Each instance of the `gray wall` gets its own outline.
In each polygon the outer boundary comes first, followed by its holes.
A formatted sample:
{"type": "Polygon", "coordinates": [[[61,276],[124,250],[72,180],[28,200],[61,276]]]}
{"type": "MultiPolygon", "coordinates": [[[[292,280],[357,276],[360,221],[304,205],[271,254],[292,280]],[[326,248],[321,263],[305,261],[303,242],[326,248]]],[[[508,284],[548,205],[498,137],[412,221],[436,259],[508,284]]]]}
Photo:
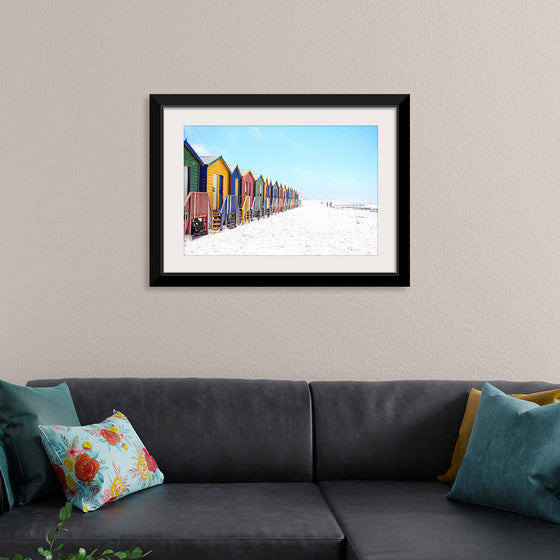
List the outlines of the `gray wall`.
{"type": "Polygon", "coordinates": [[[1,256],[0,378],[17,383],[46,376],[213,376],[301,378],[305,379],[492,378],[560,380],[560,247],[558,211],[560,207],[560,111],[558,102],[560,5],[557,1],[385,2],[362,1],[78,2],[60,0],[47,2],[1,2],[1,12],[1,256]],[[148,289],[148,94],[153,93],[228,93],[411,93],[411,287],[407,289],[148,289]]]}

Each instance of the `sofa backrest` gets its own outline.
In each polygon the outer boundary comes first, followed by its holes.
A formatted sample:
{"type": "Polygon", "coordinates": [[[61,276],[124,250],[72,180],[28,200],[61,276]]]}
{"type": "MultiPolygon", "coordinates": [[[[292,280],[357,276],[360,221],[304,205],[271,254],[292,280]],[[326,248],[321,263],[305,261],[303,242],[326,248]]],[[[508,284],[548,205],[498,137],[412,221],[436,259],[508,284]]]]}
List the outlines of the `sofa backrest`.
{"type": "Polygon", "coordinates": [[[50,386],[66,381],[70,389],[78,416],[82,425],[99,422],[112,414],[114,408],[127,416],[146,447],[159,464],[167,482],[231,482],[312,481],[312,438],[310,396],[307,382],[294,381],[164,378],[73,378],[29,381],[30,386],[50,386]]]}
{"type": "MultiPolygon", "coordinates": [[[[314,382],[310,384],[314,422],[315,479],[320,481],[368,479],[385,480],[433,480],[448,469],[470,389],[474,387],[481,389],[483,382],[422,380],[418,381],[358,382],[314,382]]],[[[497,381],[491,383],[507,393],[528,393],[558,388],[558,386],[541,382],[507,382],[497,381]]]]}

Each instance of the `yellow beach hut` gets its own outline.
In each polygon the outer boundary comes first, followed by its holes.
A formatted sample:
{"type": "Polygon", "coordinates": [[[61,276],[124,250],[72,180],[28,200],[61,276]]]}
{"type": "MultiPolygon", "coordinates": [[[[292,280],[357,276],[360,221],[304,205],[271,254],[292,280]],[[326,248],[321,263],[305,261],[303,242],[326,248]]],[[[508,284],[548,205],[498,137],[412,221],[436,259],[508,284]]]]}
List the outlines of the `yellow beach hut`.
{"type": "Polygon", "coordinates": [[[225,195],[226,196],[230,194],[230,181],[231,171],[222,156],[199,156],[205,166],[201,168],[200,180],[201,184],[201,191],[206,191],[209,197],[214,215],[219,215],[225,195]]]}

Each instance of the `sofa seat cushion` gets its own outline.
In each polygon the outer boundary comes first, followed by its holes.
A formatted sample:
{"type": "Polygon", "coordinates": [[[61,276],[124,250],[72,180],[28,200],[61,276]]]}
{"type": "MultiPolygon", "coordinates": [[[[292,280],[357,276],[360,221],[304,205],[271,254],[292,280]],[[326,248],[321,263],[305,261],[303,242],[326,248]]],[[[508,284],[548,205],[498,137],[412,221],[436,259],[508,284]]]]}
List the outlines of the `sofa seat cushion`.
{"type": "MultiPolygon", "coordinates": [[[[153,550],[150,560],[277,560],[340,560],[344,559],[345,541],[342,533],[316,485],[309,483],[263,483],[189,484],[175,483],[153,487],[86,514],[74,509],[66,525],[69,531],[65,533],[63,553],[75,552],[77,546],[84,546],[89,552],[94,548],[130,549],[138,545],[144,550],[153,550]]],[[[31,556],[38,544],[43,545],[45,532],[54,529],[62,502],[51,498],[24,507],[16,508],[0,517],[0,556],[20,552],[31,556]]]]}
{"type": "Polygon", "coordinates": [[[515,513],[444,499],[449,487],[436,481],[337,481],[320,483],[320,488],[345,534],[348,540],[348,560],[468,560],[487,558],[494,560],[557,560],[560,547],[560,533],[556,524],[515,513]]]}

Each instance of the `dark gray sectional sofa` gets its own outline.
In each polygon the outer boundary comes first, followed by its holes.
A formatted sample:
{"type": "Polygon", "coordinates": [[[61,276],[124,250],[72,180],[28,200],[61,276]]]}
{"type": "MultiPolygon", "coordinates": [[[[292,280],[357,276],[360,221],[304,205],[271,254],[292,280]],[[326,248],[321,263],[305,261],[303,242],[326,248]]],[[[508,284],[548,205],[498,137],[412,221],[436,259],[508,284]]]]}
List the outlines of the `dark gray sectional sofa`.
{"type": "MultiPolygon", "coordinates": [[[[447,470],[471,386],[481,388],[482,382],[452,381],[333,382],[164,378],[74,379],[67,379],[81,424],[97,423],[116,410],[125,413],[165,475],[165,484],[126,497],[85,515],[74,508],[64,540],[68,553],[75,546],[153,549],[152,560],[390,560],[557,559],[560,548],[560,528],[555,524],[513,513],[444,499],[450,487],[435,480],[447,470]]],[[[20,552],[32,555],[48,530],[56,524],[58,509],[66,502],[62,493],[0,515],[0,556],[20,552]]],[[[547,383],[492,382],[506,392],[527,393],[555,388],[547,383]]],[[[30,386],[53,386],[64,379],[29,381],[30,386]]]]}

